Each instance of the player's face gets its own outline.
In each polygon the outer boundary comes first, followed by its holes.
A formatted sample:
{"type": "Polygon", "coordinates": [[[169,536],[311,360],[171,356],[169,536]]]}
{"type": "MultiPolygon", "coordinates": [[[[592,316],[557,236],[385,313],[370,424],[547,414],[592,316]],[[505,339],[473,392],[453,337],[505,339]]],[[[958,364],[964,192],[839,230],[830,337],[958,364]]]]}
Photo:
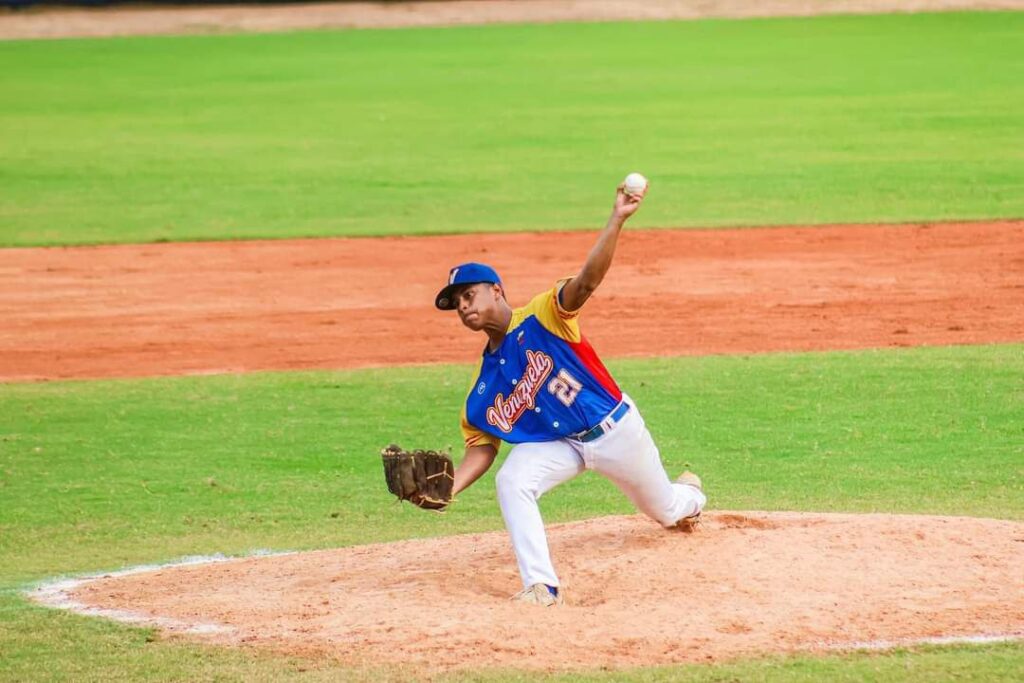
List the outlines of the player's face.
{"type": "Polygon", "coordinates": [[[495,285],[488,283],[478,283],[471,285],[467,285],[456,293],[456,309],[463,324],[468,328],[474,331],[482,330],[492,319],[497,318],[500,289],[495,285]]]}

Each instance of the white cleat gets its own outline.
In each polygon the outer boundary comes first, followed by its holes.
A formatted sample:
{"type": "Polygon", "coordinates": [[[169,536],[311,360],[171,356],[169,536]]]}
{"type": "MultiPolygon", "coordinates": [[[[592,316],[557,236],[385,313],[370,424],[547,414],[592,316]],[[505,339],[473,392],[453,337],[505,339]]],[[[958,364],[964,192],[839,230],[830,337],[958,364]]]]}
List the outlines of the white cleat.
{"type": "MultiPolygon", "coordinates": [[[[692,533],[700,522],[701,514],[702,513],[698,512],[694,515],[683,518],[676,523],[676,527],[680,530],[686,533],[692,533]]],[[[699,476],[692,472],[688,471],[684,471],[677,479],[677,483],[693,487],[702,492],[702,482],[699,476]]]]}
{"type": "Polygon", "coordinates": [[[552,594],[547,585],[539,583],[524,589],[512,597],[512,602],[517,602],[542,606],[547,607],[559,605],[563,604],[563,599],[560,589],[557,595],[552,594]]]}
{"type": "Polygon", "coordinates": [[[702,491],[702,482],[699,476],[692,472],[688,471],[684,471],[677,479],[677,483],[690,486],[702,491]]]}

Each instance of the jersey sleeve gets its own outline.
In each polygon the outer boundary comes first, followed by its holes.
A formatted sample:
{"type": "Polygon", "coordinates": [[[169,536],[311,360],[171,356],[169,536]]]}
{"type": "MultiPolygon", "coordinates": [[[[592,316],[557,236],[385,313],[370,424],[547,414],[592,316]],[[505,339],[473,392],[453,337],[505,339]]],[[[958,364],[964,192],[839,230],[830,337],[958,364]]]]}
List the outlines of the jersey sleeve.
{"type": "MultiPolygon", "coordinates": [[[[496,450],[500,448],[501,440],[498,438],[483,431],[469,422],[467,414],[466,402],[464,400],[461,413],[461,429],[466,448],[489,444],[493,446],[496,450]]],[[[467,392],[467,400],[476,385],[480,370],[478,370],[468,387],[467,392]]]]}
{"type": "Polygon", "coordinates": [[[500,448],[501,440],[481,430],[470,423],[467,417],[465,406],[463,406],[461,417],[461,428],[466,448],[490,444],[497,450],[500,448]]]}
{"type": "Polygon", "coordinates": [[[556,282],[553,288],[535,296],[524,309],[524,315],[534,315],[544,328],[557,336],[570,342],[577,343],[581,341],[581,335],[578,322],[579,310],[573,311],[568,311],[563,308],[559,300],[560,290],[573,278],[565,278],[556,282]]]}

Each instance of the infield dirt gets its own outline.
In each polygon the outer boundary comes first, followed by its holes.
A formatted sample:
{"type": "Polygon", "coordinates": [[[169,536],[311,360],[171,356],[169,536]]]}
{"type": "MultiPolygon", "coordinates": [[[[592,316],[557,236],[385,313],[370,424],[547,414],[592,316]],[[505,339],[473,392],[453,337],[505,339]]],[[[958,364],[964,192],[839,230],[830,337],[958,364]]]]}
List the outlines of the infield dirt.
{"type": "Polygon", "coordinates": [[[0,39],[52,38],[158,34],[183,34],[233,32],[264,32],[319,29],[358,28],[385,28],[578,21],[673,20],[875,13],[1022,9],[1022,0],[787,0],[587,0],[438,0],[426,2],[346,2],[281,5],[191,5],[175,7],[126,7],[74,9],[62,8],[0,13],[0,39]]]}
{"type": "MultiPolygon", "coordinates": [[[[0,309],[5,313],[0,338],[0,381],[140,376],[472,362],[483,346],[482,338],[466,331],[453,313],[435,311],[433,301],[451,266],[469,260],[488,261],[503,276],[510,302],[515,306],[579,268],[596,237],[594,231],[432,237],[233,242],[0,250],[0,309]]],[[[1024,221],[920,225],[700,230],[638,230],[625,233],[613,268],[581,318],[583,331],[603,357],[722,354],[1024,341],[1024,221]]]]}
{"type": "Polygon", "coordinates": [[[719,660],[753,654],[883,646],[935,637],[1024,636],[1024,583],[1019,562],[1024,542],[1024,525],[1016,522],[949,517],[723,512],[710,514],[695,534],[667,531],[643,517],[606,517],[550,527],[550,540],[569,601],[565,607],[549,609],[512,604],[507,597],[520,586],[505,532],[392,543],[172,568],[90,581],[68,596],[89,605],[179,620],[182,628],[198,623],[224,627],[223,632],[193,637],[308,656],[336,658],[353,665],[412,664],[425,668],[478,670],[489,667],[549,670],[611,668],[719,660]]]}

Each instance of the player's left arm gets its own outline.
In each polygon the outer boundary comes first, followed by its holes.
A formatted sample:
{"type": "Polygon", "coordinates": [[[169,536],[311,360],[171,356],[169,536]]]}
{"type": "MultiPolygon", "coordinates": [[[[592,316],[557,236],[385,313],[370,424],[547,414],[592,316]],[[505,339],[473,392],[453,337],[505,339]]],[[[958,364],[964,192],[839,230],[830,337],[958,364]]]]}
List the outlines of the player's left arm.
{"type": "Polygon", "coordinates": [[[626,194],[623,184],[619,184],[612,213],[580,272],[561,288],[560,303],[563,309],[570,312],[579,310],[601,283],[611,264],[616,248],[619,235],[627,219],[636,212],[646,193],[646,187],[641,194],[626,194]]]}

